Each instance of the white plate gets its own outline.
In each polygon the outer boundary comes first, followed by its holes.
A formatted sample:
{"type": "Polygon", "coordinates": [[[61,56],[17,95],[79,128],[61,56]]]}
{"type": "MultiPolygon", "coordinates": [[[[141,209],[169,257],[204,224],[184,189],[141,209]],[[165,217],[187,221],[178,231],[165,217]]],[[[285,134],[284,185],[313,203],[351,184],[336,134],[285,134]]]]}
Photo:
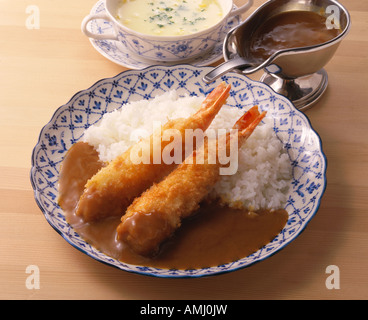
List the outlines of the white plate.
{"type": "Polygon", "coordinates": [[[323,153],[320,138],[312,128],[306,116],[295,108],[289,100],[273,91],[264,84],[235,73],[230,73],[210,85],[204,83],[201,77],[214,68],[208,67],[197,67],[188,65],[171,66],[153,66],[140,71],[132,70],[123,72],[112,78],[102,79],[89,88],[75,94],[68,103],[58,108],[49,123],[41,130],[39,138],[32,155],[31,181],[34,189],[35,198],[45,217],[52,227],[69,243],[86,254],[99,261],[126,271],[161,277],[198,277],[232,271],[246,267],[267,258],[281,250],[301,233],[317,211],[326,186],[326,159],[323,153]],[[130,101],[152,98],[169,90],[177,90],[181,94],[202,95],[208,93],[222,81],[230,83],[232,87],[227,104],[239,108],[257,105],[263,110],[268,110],[267,116],[273,119],[275,133],[282,142],[288,153],[293,170],[293,177],[285,208],[289,215],[288,223],[274,240],[256,252],[235,262],[203,269],[185,270],[172,270],[132,265],[115,260],[86,243],[65,220],[63,211],[57,204],[60,165],[68,149],[82,137],[86,128],[100,121],[104,114],[118,108],[124,108],[124,104],[130,101]]]}
{"type": "MultiPolygon", "coordinates": [[[[149,62],[140,60],[140,58],[130,54],[123,45],[117,41],[109,40],[100,40],[90,39],[92,45],[98,52],[111,61],[117,64],[127,68],[139,70],[151,66],[149,62]]],[[[207,66],[220,60],[223,56],[223,44],[222,41],[217,44],[213,50],[202,56],[185,61],[185,63],[198,66],[207,66]]],[[[113,33],[113,28],[112,23],[100,19],[91,21],[88,26],[89,31],[98,34],[109,34],[113,33]]],[[[228,21],[226,26],[223,30],[223,39],[225,39],[227,32],[240,23],[239,17],[235,17],[228,21]]],[[[103,13],[105,10],[104,1],[100,1],[95,4],[91,11],[91,14],[103,13]]],[[[183,61],[162,63],[162,65],[166,65],[168,66],[183,63],[183,61]]]]}

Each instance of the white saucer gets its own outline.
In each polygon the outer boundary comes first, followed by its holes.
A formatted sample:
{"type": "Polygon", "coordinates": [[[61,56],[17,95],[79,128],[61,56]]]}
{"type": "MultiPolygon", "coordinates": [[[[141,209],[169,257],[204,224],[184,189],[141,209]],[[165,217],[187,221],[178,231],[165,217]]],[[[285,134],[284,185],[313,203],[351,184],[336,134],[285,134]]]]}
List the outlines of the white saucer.
{"type": "MultiPolygon", "coordinates": [[[[141,70],[152,65],[148,61],[143,61],[129,53],[124,46],[117,41],[109,40],[97,40],[90,38],[90,40],[94,48],[104,57],[117,64],[127,68],[141,70]]],[[[223,57],[223,43],[221,40],[209,54],[185,61],[185,63],[197,66],[206,66],[218,61],[223,57]]],[[[101,34],[109,34],[113,32],[113,27],[111,22],[98,19],[99,20],[93,20],[89,23],[88,28],[91,32],[101,34]]],[[[223,39],[224,39],[228,31],[240,23],[240,19],[238,16],[228,21],[227,25],[223,32],[223,39]]],[[[97,2],[91,11],[91,14],[104,13],[105,9],[104,1],[101,0],[97,2]]],[[[183,61],[177,61],[173,62],[160,62],[161,65],[168,66],[183,63],[183,61]]]]}

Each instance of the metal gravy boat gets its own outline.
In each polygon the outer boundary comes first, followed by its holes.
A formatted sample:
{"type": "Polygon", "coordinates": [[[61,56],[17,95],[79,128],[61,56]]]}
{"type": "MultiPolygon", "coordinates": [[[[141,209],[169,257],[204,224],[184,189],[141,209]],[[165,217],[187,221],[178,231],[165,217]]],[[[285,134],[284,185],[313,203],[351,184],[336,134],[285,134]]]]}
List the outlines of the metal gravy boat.
{"type": "Polygon", "coordinates": [[[228,33],[224,41],[223,51],[225,62],[204,76],[203,80],[208,84],[230,71],[236,71],[247,76],[264,68],[265,72],[260,81],[269,85],[274,91],[283,95],[290,99],[298,110],[304,110],[311,107],[324,93],[328,84],[328,74],[323,68],[333,56],[339,45],[350,29],[351,23],[349,12],[336,0],[270,0],[265,3],[243,22],[228,33]],[[250,51],[252,38],[256,30],[268,19],[278,14],[292,11],[312,11],[326,17],[326,21],[334,15],[333,23],[339,27],[341,31],[336,37],[331,40],[321,44],[310,46],[289,49],[279,50],[262,62],[255,58],[250,51]]]}

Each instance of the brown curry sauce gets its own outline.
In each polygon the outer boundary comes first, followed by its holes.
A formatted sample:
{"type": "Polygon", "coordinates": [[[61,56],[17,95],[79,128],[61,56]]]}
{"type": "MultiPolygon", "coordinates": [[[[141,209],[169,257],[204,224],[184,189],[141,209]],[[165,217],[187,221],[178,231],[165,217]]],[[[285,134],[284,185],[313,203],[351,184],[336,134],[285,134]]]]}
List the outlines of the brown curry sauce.
{"type": "Polygon", "coordinates": [[[250,255],[271,241],[284,227],[288,219],[288,213],[283,209],[272,211],[266,210],[254,213],[243,210],[232,209],[215,204],[202,204],[200,210],[192,217],[185,220],[179,230],[168,240],[162,246],[158,255],[151,258],[143,257],[134,253],[122,242],[116,240],[116,228],[120,222],[120,217],[107,218],[99,221],[86,223],[74,214],[80,196],[88,179],[98,171],[103,165],[98,158],[98,153],[89,145],[78,141],[68,152],[62,164],[59,181],[59,203],[65,213],[66,220],[84,240],[111,257],[130,264],[171,269],[189,269],[210,267],[232,262],[250,255]]]}
{"type": "Polygon", "coordinates": [[[267,20],[256,30],[252,36],[250,51],[253,57],[260,59],[262,61],[268,59],[271,55],[280,50],[307,47],[325,43],[337,37],[342,31],[336,28],[328,29],[326,25],[326,18],[314,12],[308,11],[290,11],[277,14],[267,20]]]}

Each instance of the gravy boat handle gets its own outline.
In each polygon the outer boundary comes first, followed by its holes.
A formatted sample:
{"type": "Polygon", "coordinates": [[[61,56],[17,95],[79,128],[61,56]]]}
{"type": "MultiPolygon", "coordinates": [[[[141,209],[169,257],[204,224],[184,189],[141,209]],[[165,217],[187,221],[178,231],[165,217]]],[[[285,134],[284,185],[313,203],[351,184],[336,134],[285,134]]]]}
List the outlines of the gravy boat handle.
{"type": "Polygon", "coordinates": [[[250,74],[256,72],[259,68],[259,66],[254,67],[254,65],[250,64],[249,61],[244,58],[240,57],[238,57],[227,61],[216,67],[211,71],[206,74],[203,78],[203,81],[208,84],[211,83],[220,77],[234,69],[239,68],[249,68],[241,71],[245,74],[250,74]]]}

